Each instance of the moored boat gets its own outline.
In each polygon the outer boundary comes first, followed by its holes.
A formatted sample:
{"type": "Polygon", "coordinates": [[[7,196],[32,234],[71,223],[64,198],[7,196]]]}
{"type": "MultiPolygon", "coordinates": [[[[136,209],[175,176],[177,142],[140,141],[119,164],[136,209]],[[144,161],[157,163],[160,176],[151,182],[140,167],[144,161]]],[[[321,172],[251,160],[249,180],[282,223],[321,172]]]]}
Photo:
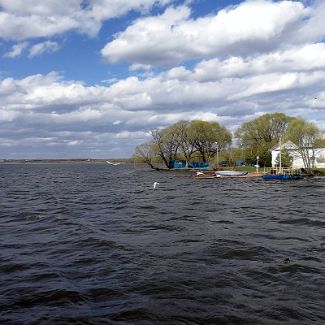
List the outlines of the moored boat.
{"type": "Polygon", "coordinates": [[[196,174],[194,177],[194,178],[199,179],[208,179],[223,178],[227,179],[236,178],[261,178],[263,174],[262,173],[252,172],[247,172],[233,173],[232,174],[228,173],[227,172],[227,176],[223,175],[209,172],[210,173],[204,173],[196,174]]]}
{"type": "Polygon", "coordinates": [[[297,180],[302,178],[302,176],[299,170],[294,169],[290,168],[283,168],[282,165],[282,156],[281,143],[281,139],[280,137],[279,146],[279,156],[278,154],[279,160],[279,166],[277,167],[271,168],[271,170],[270,171],[265,173],[262,177],[265,180],[297,180]]]}
{"type": "Polygon", "coordinates": [[[218,170],[220,171],[215,171],[215,175],[218,177],[222,176],[225,177],[234,177],[247,175],[248,173],[247,171],[243,171],[227,170],[218,170]]]}
{"type": "Polygon", "coordinates": [[[287,168],[282,168],[280,169],[272,169],[268,172],[263,175],[262,178],[265,180],[298,180],[303,178],[301,174],[298,170],[287,168]]]}

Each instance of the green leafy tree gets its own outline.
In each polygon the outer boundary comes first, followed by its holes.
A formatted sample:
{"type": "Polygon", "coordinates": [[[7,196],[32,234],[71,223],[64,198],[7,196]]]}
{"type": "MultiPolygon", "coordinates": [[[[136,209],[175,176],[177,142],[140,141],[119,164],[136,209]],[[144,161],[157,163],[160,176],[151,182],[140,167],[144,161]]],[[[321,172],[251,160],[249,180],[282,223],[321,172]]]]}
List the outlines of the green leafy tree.
{"type": "Polygon", "coordinates": [[[264,150],[260,155],[256,155],[248,153],[247,154],[245,160],[245,164],[253,166],[255,166],[257,162],[257,156],[258,158],[258,165],[261,167],[266,167],[271,166],[272,162],[272,154],[270,150],[264,150]]]}
{"type": "MultiPolygon", "coordinates": [[[[281,151],[281,166],[284,167],[290,167],[292,166],[293,158],[289,153],[289,152],[286,148],[282,148],[281,151]]],[[[280,166],[280,153],[279,153],[276,158],[275,162],[277,166],[280,166]]]]}
{"type": "Polygon", "coordinates": [[[169,169],[173,167],[173,162],[177,159],[177,155],[180,145],[178,136],[171,127],[163,129],[155,129],[151,131],[151,136],[152,134],[154,146],[153,147],[157,155],[159,156],[166,166],[169,169]]]}
{"type": "Polygon", "coordinates": [[[219,160],[222,161],[222,160],[229,161],[232,166],[236,166],[236,162],[239,160],[243,162],[244,162],[245,158],[245,150],[241,148],[229,147],[230,148],[225,148],[220,155],[219,160]]]}
{"type": "Polygon", "coordinates": [[[323,131],[320,130],[320,135],[318,135],[323,137],[324,138],[320,138],[316,139],[315,143],[315,147],[318,148],[325,148],[325,144],[324,133],[325,133],[323,129],[323,131]]]}
{"type": "Polygon", "coordinates": [[[191,143],[189,136],[190,122],[182,120],[174,124],[167,128],[167,132],[173,134],[175,139],[178,143],[178,150],[179,154],[178,157],[185,160],[187,166],[193,156],[194,152],[195,154],[195,149],[191,143]]]}
{"type": "Polygon", "coordinates": [[[188,130],[188,134],[189,142],[196,151],[200,153],[201,159],[205,162],[209,161],[212,157],[216,155],[217,151],[219,151],[230,145],[232,141],[232,136],[230,132],[224,127],[220,125],[216,122],[209,122],[203,121],[195,120],[191,122],[188,130]]]}
{"type": "Polygon", "coordinates": [[[260,156],[267,155],[266,152],[270,150],[280,139],[284,134],[290,122],[293,118],[286,115],[282,113],[274,113],[272,114],[265,114],[251,121],[245,123],[236,131],[235,135],[239,140],[241,147],[248,149],[250,155],[255,156],[260,156]]]}
{"type": "Polygon", "coordinates": [[[154,162],[159,159],[169,169],[173,167],[173,162],[178,159],[184,159],[188,165],[192,158],[198,157],[205,162],[208,161],[219,152],[231,144],[232,136],[230,132],[224,127],[215,122],[196,121],[179,121],[164,129],[153,129],[151,133],[153,140],[151,143],[143,144],[136,147],[134,156],[139,159],[145,162],[154,169],[154,162]]]}
{"type": "Polygon", "coordinates": [[[272,154],[270,150],[265,150],[259,157],[259,166],[262,167],[267,167],[272,165],[272,154]]]}

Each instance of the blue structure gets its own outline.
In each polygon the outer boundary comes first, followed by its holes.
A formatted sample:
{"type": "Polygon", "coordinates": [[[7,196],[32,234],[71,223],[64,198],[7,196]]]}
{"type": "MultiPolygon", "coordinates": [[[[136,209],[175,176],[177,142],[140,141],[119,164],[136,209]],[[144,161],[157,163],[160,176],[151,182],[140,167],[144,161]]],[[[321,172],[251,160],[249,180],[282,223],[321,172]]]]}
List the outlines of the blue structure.
{"type": "Polygon", "coordinates": [[[202,169],[210,167],[208,166],[210,165],[206,162],[191,162],[189,165],[189,167],[202,169]]]}
{"type": "Polygon", "coordinates": [[[172,168],[185,168],[186,166],[186,162],[184,161],[173,161],[172,164],[172,168]]]}
{"type": "Polygon", "coordinates": [[[236,166],[243,166],[244,164],[244,160],[236,160],[236,166]]]}
{"type": "Polygon", "coordinates": [[[268,180],[297,180],[302,178],[302,176],[298,174],[266,174],[262,176],[263,179],[268,180]]]}
{"type": "MultiPolygon", "coordinates": [[[[209,164],[206,162],[190,162],[188,165],[189,169],[190,168],[204,169],[209,167],[209,164]]],[[[185,168],[186,166],[186,162],[184,161],[173,161],[171,165],[172,168],[185,168]]]]}

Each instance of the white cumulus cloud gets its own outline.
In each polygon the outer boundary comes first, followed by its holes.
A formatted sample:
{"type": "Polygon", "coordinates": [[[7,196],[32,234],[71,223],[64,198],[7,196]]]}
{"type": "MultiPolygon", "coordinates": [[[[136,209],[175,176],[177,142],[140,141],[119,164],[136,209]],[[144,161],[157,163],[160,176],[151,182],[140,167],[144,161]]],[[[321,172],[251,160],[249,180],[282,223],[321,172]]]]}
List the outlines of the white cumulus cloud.
{"type": "Polygon", "coordinates": [[[282,111],[289,115],[299,115],[309,120],[315,121],[320,127],[325,126],[324,88],[325,80],[325,67],[322,57],[322,47],[315,46],[313,54],[319,53],[320,57],[312,68],[308,66],[309,57],[300,60],[299,66],[288,51],[252,57],[244,62],[238,59],[219,61],[212,60],[199,63],[192,69],[176,68],[145,79],[130,77],[107,86],[87,86],[77,81],[65,81],[57,72],[46,75],[35,75],[22,79],[7,78],[0,81],[0,138],[31,137],[37,128],[38,137],[49,138],[55,136],[57,142],[65,140],[73,141],[78,140],[78,134],[88,132],[88,140],[77,145],[83,146],[92,141],[100,146],[105,145],[100,134],[120,134],[116,139],[124,139],[129,135],[138,135],[131,141],[140,142],[139,135],[148,133],[151,128],[165,126],[182,119],[188,120],[197,119],[212,121],[218,121],[233,130],[244,121],[267,112],[282,111]],[[240,68],[240,78],[236,76],[236,65],[240,68]],[[211,67],[224,73],[211,73],[211,67]]]}
{"type": "MultiPolygon", "coordinates": [[[[129,61],[134,65],[154,65],[166,66],[180,63],[187,60],[198,59],[206,57],[234,55],[247,55],[255,53],[267,52],[270,48],[286,46],[287,40],[298,28],[305,30],[312,19],[320,13],[304,7],[301,2],[293,1],[256,0],[243,2],[238,5],[221,10],[217,14],[193,19],[189,7],[183,6],[167,9],[162,15],[142,18],[138,19],[124,31],[116,35],[115,39],[108,43],[101,51],[103,57],[109,62],[113,63],[123,60],[129,61]]],[[[315,35],[308,34],[308,40],[314,40],[315,35]]],[[[324,35],[324,28],[318,33],[324,35]]],[[[302,41],[296,37],[295,42],[302,41]]]]}
{"type": "Polygon", "coordinates": [[[325,127],[325,59],[324,30],[322,19],[325,13],[324,1],[289,1],[249,0],[207,16],[194,18],[189,6],[169,7],[162,15],[150,16],[149,10],[153,4],[165,5],[172,2],[147,0],[121,1],[96,0],[92,1],[67,0],[65,7],[57,1],[30,1],[35,5],[24,8],[19,0],[0,0],[1,11],[0,15],[0,35],[18,40],[16,44],[7,51],[7,57],[15,58],[27,53],[31,57],[55,51],[59,45],[55,42],[35,40],[19,41],[37,35],[34,22],[38,19],[44,19],[44,35],[51,36],[47,29],[61,22],[66,18],[74,27],[63,24],[53,29],[54,34],[73,29],[81,31],[89,24],[90,28],[86,33],[96,32],[104,19],[122,14],[131,9],[141,10],[149,15],[135,21],[127,28],[116,36],[101,52],[110,63],[126,60],[130,62],[129,75],[122,78],[108,73],[111,78],[98,85],[89,85],[79,80],[65,80],[63,73],[53,72],[46,74],[37,73],[22,77],[0,77],[0,153],[8,158],[24,152],[27,156],[86,157],[100,157],[130,155],[137,144],[148,141],[150,128],[164,127],[180,120],[200,119],[219,122],[233,131],[244,122],[266,113],[280,111],[293,116],[300,116],[315,123],[320,127],[325,127]],[[17,21],[8,21],[8,31],[1,22],[5,15],[17,21]],[[20,25],[20,19],[30,20],[30,26],[20,25]],[[165,69],[151,69],[156,65],[171,66],[165,69]],[[12,28],[15,23],[18,29],[12,28]]]}
{"type": "Polygon", "coordinates": [[[87,1],[81,0],[68,0],[64,1],[50,0],[28,0],[28,4],[25,0],[0,0],[0,38],[7,40],[22,40],[41,37],[50,37],[74,30],[94,37],[100,29],[102,24],[105,20],[124,15],[131,10],[144,11],[148,10],[155,5],[167,5],[172,0],[121,0],[117,1],[105,0],[91,0],[87,1]]]}

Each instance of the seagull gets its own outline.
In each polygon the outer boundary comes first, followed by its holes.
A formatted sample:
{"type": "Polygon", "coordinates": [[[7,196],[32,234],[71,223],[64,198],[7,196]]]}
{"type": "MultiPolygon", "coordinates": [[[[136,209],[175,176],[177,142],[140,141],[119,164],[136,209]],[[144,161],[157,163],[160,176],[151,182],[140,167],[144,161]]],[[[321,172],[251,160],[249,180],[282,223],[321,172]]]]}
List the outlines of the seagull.
{"type": "Polygon", "coordinates": [[[120,164],[121,163],[115,163],[108,161],[105,162],[108,163],[108,164],[116,166],[120,164]]]}
{"type": "Polygon", "coordinates": [[[197,172],[196,173],[197,176],[202,175],[204,175],[204,173],[199,171],[197,172]]]}
{"type": "Polygon", "coordinates": [[[153,184],[153,188],[156,189],[158,187],[159,183],[158,182],[154,182],[153,184]]]}

